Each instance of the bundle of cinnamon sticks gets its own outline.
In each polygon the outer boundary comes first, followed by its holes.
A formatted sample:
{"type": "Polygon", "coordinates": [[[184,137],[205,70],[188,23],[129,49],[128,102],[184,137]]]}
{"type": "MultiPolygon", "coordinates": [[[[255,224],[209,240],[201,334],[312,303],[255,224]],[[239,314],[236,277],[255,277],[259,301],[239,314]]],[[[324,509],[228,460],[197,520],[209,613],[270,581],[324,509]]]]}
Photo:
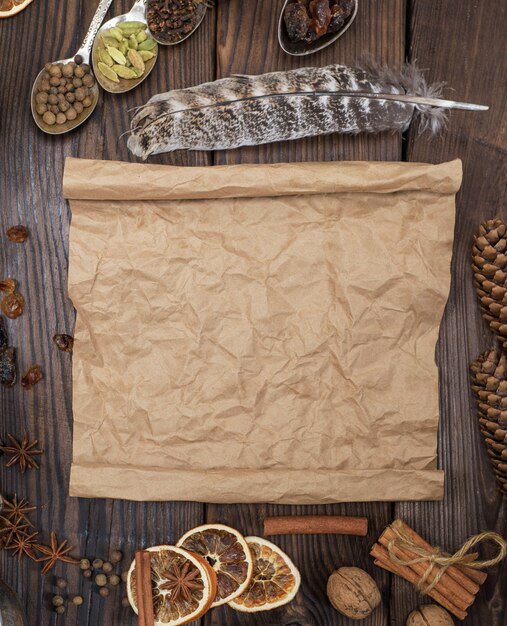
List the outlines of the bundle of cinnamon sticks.
{"type": "Polygon", "coordinates": [[[467,615],[467,610],[474,602],[477,594],[487,577],[485,573],[461,564],[449,565],[441,575],[442,566],[420,559],[421,549],[429,555],[437,553],[437,549],[434,548],[405,523],[401,520],[395,520],[382,534],[370,553],[375,559],[375,564],[380,567],[403,578],[418,587],[424,581],[421,591],[428,595],[460,620],[464,620],[467,615]],[[407,563],[402,566],[401,561],[407,563]]]}

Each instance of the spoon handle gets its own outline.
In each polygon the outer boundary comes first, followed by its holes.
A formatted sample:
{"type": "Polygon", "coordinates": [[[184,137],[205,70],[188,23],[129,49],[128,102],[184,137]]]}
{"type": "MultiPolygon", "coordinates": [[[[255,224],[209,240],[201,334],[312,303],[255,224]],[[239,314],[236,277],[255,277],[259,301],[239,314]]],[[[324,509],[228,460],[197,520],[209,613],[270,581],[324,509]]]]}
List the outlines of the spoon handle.
{"type": "Polygon", "coordinates": [[[80,48],[77,53],[83,57],[85,63],[88,63],[94,39],[113,0],[101,0],[93,18],[88,31],[80,48]]]}
{"type": "Polygon", "coordinates": [[[142,12],[144,15],[145,11],[145,6],[146,0],[136,0],[136,1],[132,8],[130,12],[131,13],[135,12],[138,13],[142,12]]]}

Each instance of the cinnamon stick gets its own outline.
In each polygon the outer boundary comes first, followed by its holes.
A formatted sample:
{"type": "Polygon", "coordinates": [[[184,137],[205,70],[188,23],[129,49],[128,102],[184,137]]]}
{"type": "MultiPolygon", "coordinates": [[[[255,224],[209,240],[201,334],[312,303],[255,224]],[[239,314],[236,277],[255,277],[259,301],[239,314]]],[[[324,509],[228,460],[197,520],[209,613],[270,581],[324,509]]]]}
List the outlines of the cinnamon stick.
{"type": "MultiPolygon", "coordinates": [[[[435,588],[438,591],[456,605],[464,610],[473,604],[475,600],[475,595],[470,593],[445,572],[435,588]]],[[[404,547],[402,548],[394,544],[391,548],[397,558],[407,561],[417,558],[417,554],[404,547]]],[[[397,535],[389,526],[384,532],[379,539],[380,544],[387,548],[390,542],[396,539],[397,535]]],[[[419,581],[424,576],[428,568],[428,563],[416,563],[418,564],[406,565],[417,574],[419,581]]],[[[439,565],[435,565],[428,578],[427,583],[430,584],[434,581],[440,569],[439,565]]]]}
{"type": "MultiPolygon", "coordinates": [[[[370,553],[376,559],[375,564],[384,569],[406,580],[416,586],[420,578],[410,567],[398,565],[392,562],[386,549],[379,544],[375,544],[370,553]]],[[[464,620],[467,616],[467,612],[463,609],[457,606],[447,598],[440,593],[437,589],[433,589],[427,594],[460,620],[464,620]]]]}
{"type": "Polygon", "coordinates": [[[136,583],[138,610],[139,626],[154,626],[154,615],[151,576],[151,554],[146,551],[140,550],[135,552],[135,563],[136,583]]]}
{"type": "MultiPolygon", "coordinates": [[[[464,566],[450,566],[446,572],[467,590],[471,593],[476,594],[487,578],[487,573],[464,566]]],[[[391,525],[397,527],[411,539],[416,545],[429,551],[434,551],[433,547],[404,522],[398,519],[391,525]]]]}
{"type": "Polygon", "coordinates": [[[314,534],[336,534],[366,536],[368,531],[368,519],[363,517],[329,516],[322,515],[320,516],[291,516],[269,517],[264,519],[264,536],[275,535],[314,534]]]}

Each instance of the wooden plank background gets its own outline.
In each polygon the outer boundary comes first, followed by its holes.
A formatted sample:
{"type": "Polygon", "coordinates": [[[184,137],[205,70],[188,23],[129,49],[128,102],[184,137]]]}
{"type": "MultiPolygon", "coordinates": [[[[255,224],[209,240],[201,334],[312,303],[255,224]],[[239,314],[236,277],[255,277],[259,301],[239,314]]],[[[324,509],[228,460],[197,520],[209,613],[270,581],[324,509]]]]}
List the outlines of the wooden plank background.
{"type": "MultiPolygon", "coordinates": [[[[0,492],[25,497],[40,507],[33,519],[46,541],[52,528],[71,541],[79,555],[106,557],[110,547],[121,547],[130,555],[136,546],[175,541],[185,530],[206,520],[230,523],[248,534],[261,534],[264,514],[318,512],[368,515],[372,523],[368,539],[328,537],[282,538],[278,543],[295,559],[303,574],[302,591],[290,606],[273,612],[250,615],[238,614],[226,607],[210,612],[201,622],[201,626],[352,626],[355,622],[337,615],[325,598],[325,582],[330,572],[339,565],[355,564],[372,572],[383,589],[383,606],[364,622],[365,626],[402,625],[419,600],[408,585],[373,568],[367,548],[394,515],[400,515],[433,541],[451,549],[486,527],[507,534],[507,505],[498,495],[475,422],[472,399],[468,387],[468,363],[492,343],[474,299],[468,258],[472,235],[483,218],[506,215],[507,167],[507,108],[506,61],[507,3],[496,0],[362,0],[357,20],[347,34],[333,46],[307,59],[288,58],[277,45],[276,26],[282,0],[217,0],[198,32],[182,45],[162,50],[155,72],[136,91],[117,97],[106,93],[88,124],[68,136],[53,139],[40,133],[32,121],[29,106],[30,85],[45,61],[70,55],[80,44],[97,4],[90,0],[36,0],[24,13],[0,23],[0,275],[16,277],[27,302],[26,314],[8,324],[11,341],[18,349],[21,370],[38,361],[47,377],[32,391],[0,389],[0,438],[8,431],[20,436],[24,428],[45,447],[41,471],[24,474],[0,466],[0,492]],[[384,503],[305,507],[257,506],[208,506],[192,503],[136,503],[108,500],[80,500],[67,497],[72,435],[71,384],[71,357],[56,350],[50,339],[55,332],[73,332],[74,310],[66,294],[69,211],[60,191],[65,156],[133,160],[120,136],[129,127],[129,109],[146,101],[151,94],[199,83],[236,72],[250,73],[332,63],[353,63],[365,53],[390,64],[414,58],[433,81],[447,80],[454,89],[449,96],[491,105],[490,113],[453,112],[447,131],[434,138],[411,132],[403,139],[394,135],[345,137],[333,136],[211,154],[187,152],[155,157],[154,162],[183,165],[316,160],[401,160],[437,162],[462,157],[466,176],[458,201],[451,293],[437,351],[441,374],[440,462],[448,474],[445,502],[395,505],[384,503]],[[31,237],[23,247],[8,242],[3,234],[14,223],[26,223],[31,237]]],[[[58,566],[54,573],[67,577],[70,591],[84,596],[84,605],[58,618],[49,607],[55,576],[40,577],[38,566],[26,560],[20,563],[2,552],[0,576],[18,592],[28,615],[28,625],[129,626],[138,623],[129,609],[121,609],[121,589],[104,600],[76,568],[58,566]]],[[[507,563],[490,579],[466,623],[472,626],[507,626],[507,563]]],[[[110,16],[128,11],[131,2],[114,0],[110,16]]]]}

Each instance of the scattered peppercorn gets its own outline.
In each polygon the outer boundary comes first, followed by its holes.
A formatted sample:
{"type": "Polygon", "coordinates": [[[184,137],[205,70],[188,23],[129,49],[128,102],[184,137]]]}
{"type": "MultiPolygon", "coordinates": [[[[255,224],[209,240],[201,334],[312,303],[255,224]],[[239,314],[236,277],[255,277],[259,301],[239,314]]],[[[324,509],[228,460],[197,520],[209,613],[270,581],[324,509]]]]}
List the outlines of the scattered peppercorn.
{"type": "Polygon", "coordinates": [[[90,569],[88,569],[83,571],[83,576],[86,578],[91,578],[92,576],[92,570],[90,569]]]}
{"type": "Polygon", "coordinates": [[[65,589],[67,586],[67,581],[63,578],[57,578],[56,582],[56,586],[61,589],[65,589]]]}
{"type": "Polygon", "coordinates": [[[114,568],[111,562],[104,562],[103,567],[102,565],[102,570],[107,574],[112,572],[114,568]]]}
{"type": "Polygon", "coordinates": [[[100,587],[104,587],[106,584],[107,586],[107,576],[104,574],[98,574],[95,578],[95,583],[100,587]]]}
{"type": "Polygon", "coordinates": [[[91,565],[89,560],[87,559],[81,559],[80,564],[81,571],[82,570],[86,570],[90,569],[91,565]]]}
{"type": "Polygon", "coordinates": [[[124,556],[122,551],[118,550],[113,550],[110,555],[110,561],[113,563],[118,563],[122,561],[124,556]]]}
{"type": "Polygon", "coordinates": [[[58,607],[63,605],[64,603],[64,598],[60,595],[54,595],[52,599],[52,602],[53,606],[58,607]]]}
{"type": "Polygon", "coordinates": [[[104,563],[102,559],[96,558],[92,563],[93,568],[96,569],[102,569],[104,563]]]}
{"type": "Polygon", "coordinates": [[[64,334],[56,334],[53,336],[53,340],[58,349],[62,351],[71,353],[73,351],[74,339],[70,335],[64,334]]]}
{"type": "Polygon", "coordinates": [[[44,375],[39,365],[35,365],[30,367],[21,379],[21,384],[26,390],[30,389],[44,378],[44,375]]]}
{"type": "Polygon", "coordinates": [[[110,585],[115,586],[119,585],[121,580],[119,576],[115,574],[111,574],[108,578],[108,581],[110,585]]]}
{"type": "Polygon", "coordinates": [[[108,597],[110,594],[110,590],[106,587],[104,586],[99,589],[99,594],[103,597],[108,597]]]}
{"type": "Polygon", "coordinates": [[[26,227],[22,225],[13,226],[7,230],[7,236],[9,240],[15,243],[24,243],[28,236],[28,232],[26,227]]]}
{"type": "Polygon", "coordinates": [[[2,299],[1,306],[2,311],[9,319],[14,319],[20,316],[23,312],[24,302],[24,298],[18,293],[9,293],[2,299]]]}
{"type": "Polygon", "coordinates": [[[56,607],[55,612],[60,615],[64,614],[66,610],[65,606],[61,605],[61,606],[56,607]]]}
{"type": "Polygon", "coordinates": [[[130,603],[127,597],[124,597],[122,600],[122,607],[126,608],[130,607],[130,603]]]}
{"type": "Polygon", "coordinates": [[[72,598],[72,602],[74,605],[79,606],[83,604],[84,600],[82,596],[77,595],[72,598]]]}
{"type": "Polygon", "coordinates": [[[128,580],[128,574],[129,574],[128,570],[121,572],[121,580],[126,583],[128,580]]]}

